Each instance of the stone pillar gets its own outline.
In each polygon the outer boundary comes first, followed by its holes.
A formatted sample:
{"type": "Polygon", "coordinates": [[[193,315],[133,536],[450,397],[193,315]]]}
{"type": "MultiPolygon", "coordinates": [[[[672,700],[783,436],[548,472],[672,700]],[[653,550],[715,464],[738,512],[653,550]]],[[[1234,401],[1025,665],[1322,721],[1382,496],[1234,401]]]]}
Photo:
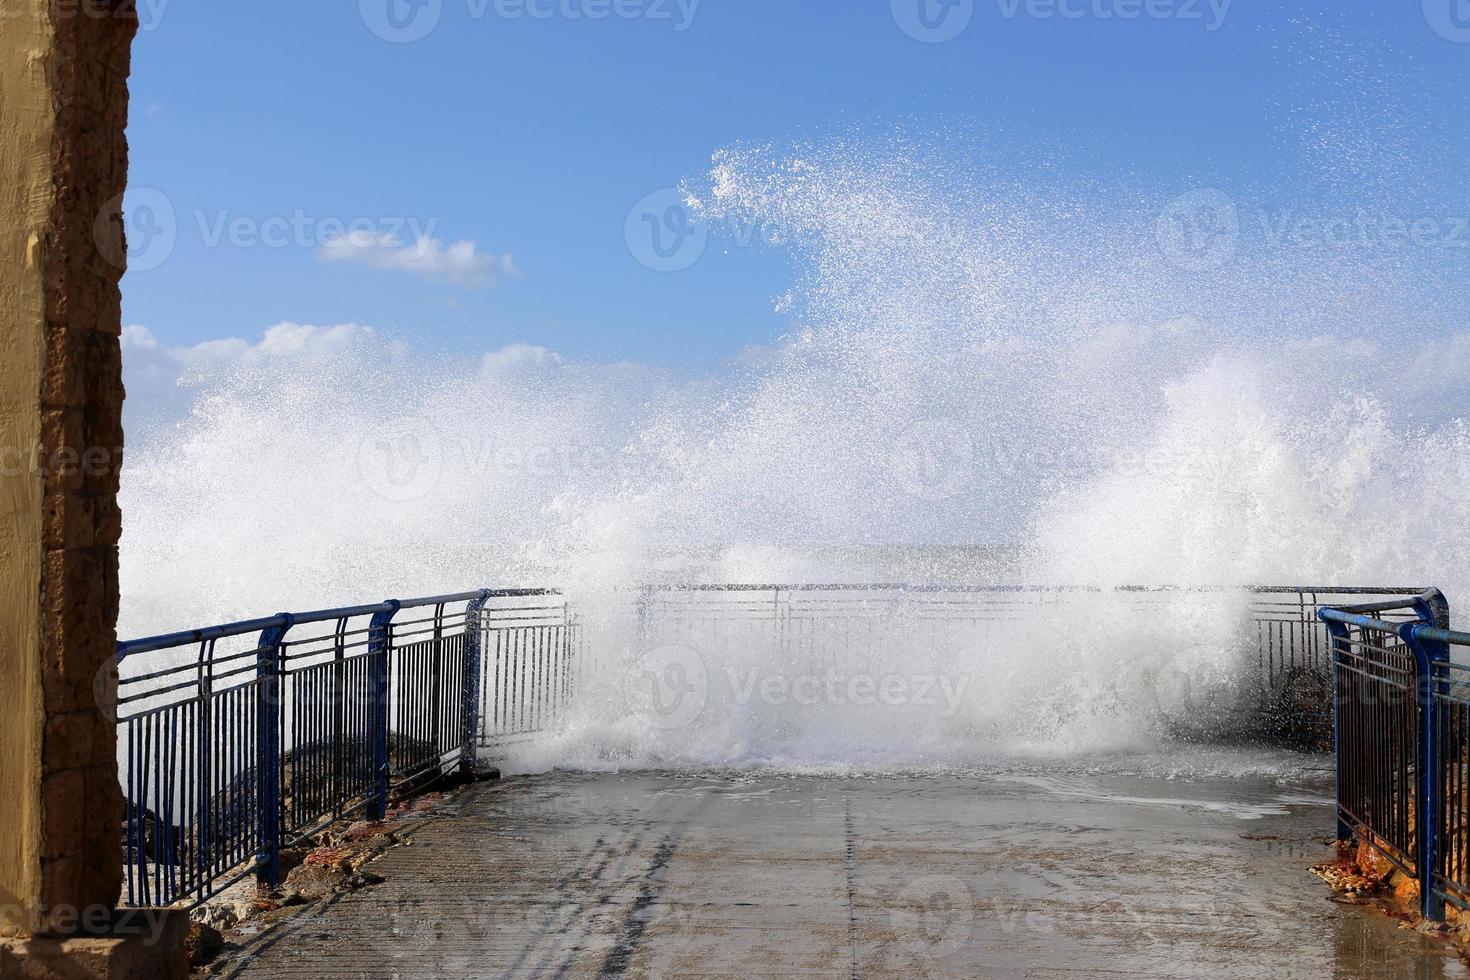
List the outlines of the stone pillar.
{"type": "Polygon", "coordinates": [[[136,17],[131,0],[0,0],[0,938],[0,976],[179,976],[178,916],[119,917],[122,803],[109,699],[115,695],[114,661],[120,516],[116,498],[121,455],[120,279],[125,256],[120,205],[126,177],[127,76],[136,17]]]}

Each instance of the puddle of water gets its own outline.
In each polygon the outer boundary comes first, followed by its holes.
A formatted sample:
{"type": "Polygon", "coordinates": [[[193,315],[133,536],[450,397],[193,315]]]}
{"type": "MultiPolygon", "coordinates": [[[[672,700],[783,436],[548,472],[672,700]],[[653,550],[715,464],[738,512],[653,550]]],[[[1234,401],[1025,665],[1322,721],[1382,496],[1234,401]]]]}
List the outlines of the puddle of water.
{"type": "MultiPolygon", "coordinates": [[[[1224,799],[1201,797],[1140,795],[1107,789],[1094,780],[1034,775],[1007,774],[995,777],[997,781],[1032,786],[1054,795],[1127,805],[1186,810],[1201,810],[1228,815],[1240,820],[1258,820],[1268,816],[1285,816],[1291,806],[1331,806],[1331,800],[1303,794],[1276,794],[1268,801],[1258,799],[1224,799]]],[[[1213,780],[1209,787],[1213,795],[1225,787],[1213,780]]],[[[1170,786],[1187,786],[1187,783],[1171,783],[1170,786]]]]}

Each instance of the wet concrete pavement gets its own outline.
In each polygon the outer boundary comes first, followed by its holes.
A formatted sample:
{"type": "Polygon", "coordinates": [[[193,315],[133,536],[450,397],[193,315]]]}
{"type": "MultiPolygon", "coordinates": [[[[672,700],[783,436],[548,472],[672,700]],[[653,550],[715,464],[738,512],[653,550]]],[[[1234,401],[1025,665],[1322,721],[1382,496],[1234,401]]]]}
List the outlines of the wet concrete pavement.
{"type": "Polygon", "coordinates": [[[388,881],[311,909],[256,942],[226,972],[244,978],[715,977],[1470,977],[1444,946],[1363,909],[1335,904],[1306,867],[1328,858],[1333,821],[1326,787],[1293,786],[1266,779],[1168,780],[1115,776],[1010,773],[971,777],[856,778],[549,774],[475,786],[371,868],[388,881]]]}

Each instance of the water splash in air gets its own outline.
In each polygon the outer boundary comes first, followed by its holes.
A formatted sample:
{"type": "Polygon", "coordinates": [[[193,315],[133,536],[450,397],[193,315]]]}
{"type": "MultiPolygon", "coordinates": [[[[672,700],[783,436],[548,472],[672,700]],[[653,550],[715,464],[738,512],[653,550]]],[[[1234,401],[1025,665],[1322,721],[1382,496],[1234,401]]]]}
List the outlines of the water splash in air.
{"type": "Polygon", "coordinates": [[[1416,276],[1411,264],[1342,250],[1287,255],[1246,235],[1198,254],[1170,228],[1178,193],[1120,198],[1026,189],[978,165],[955,177],[921,149],[833,145],[730,148],[685,189],[698,214],[763,230],[792,257],[791,334],[722,373],[692,378],[634,363],[597,365],[528,345],[468,357],[423,355],[366,327],[278,326],[257,346],[165,353],[141,330],[128,338],[129,376],[185,370],[180,419],[134,419],[124,492],[123,633],[138,634],[303,607],[497,584],[563,583],[602,632],[597,670],[569,725],[525,765],[972,765],[993,757],[1076,757],[1110,749],[1151,750],[1170,740],[1168,718],[1241,684],[1243,600],[1231,593],[1198,591],[1148,609],[1096,592],[990,630],[970,644],[908,627],[867,646],[838,682],[767,641],[741,643],[738,632],[700,633],[693,666],[632,620],[629,586],[653,582],[945,582],[1206,587],[1306,583],[1441,585],[1453,601],[1469,600],[1470,419],[1470,334],[1422,329],[1413,302],[1380,303],[1416,276]],[[665,684],[677,694],[702,672],[699,711],[672,728],[629,708],[628,685],[665,684]],[[905,698],[852,693],[852,674],[904,684],[905,698]]]}

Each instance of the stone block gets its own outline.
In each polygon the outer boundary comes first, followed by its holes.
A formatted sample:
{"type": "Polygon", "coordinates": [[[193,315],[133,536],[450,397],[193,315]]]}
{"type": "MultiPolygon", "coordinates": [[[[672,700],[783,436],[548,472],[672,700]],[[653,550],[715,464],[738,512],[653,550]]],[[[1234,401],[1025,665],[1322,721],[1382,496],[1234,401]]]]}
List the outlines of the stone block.
{"type": "Polygon", "coordinates": [[[44,731],[43,763],[47,770],[52,772],[75,769],[88,765],[96,756],[101,714],[94,710],[84,710],[66,714],[54,715],[47,719],[44,731]]]}
{"type": "Polygon", "coordinates": [[[44,498],[44,546],[49,550],[75,549],[92,547],[96,543],[98,519],[96,512],[99,498],[79,494],[51,493],[44,498]]]}
{"type": "Polygon", "coordinates": [[[4,980],[187,980],[189,968],[184,942],[189,925],[188,914],[178,910],[138,910],[132,914],[119,914],[107,934],[38,937],[0,942],[0,977],[4,980]]]}

